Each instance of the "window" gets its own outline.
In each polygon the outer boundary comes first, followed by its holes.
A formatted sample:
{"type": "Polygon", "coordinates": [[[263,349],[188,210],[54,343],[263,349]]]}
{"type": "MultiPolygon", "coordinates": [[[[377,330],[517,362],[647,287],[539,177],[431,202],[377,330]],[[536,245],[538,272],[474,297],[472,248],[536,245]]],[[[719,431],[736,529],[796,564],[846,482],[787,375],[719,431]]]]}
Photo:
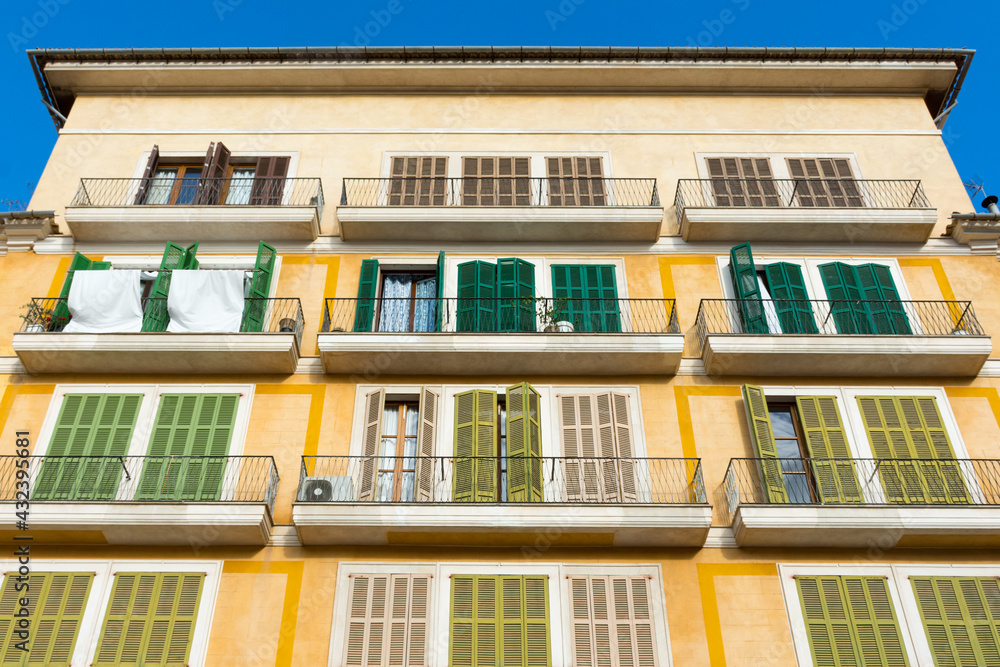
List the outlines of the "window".
{"type": "Polygon", "coordinates": [[[713,154],[697,153],[700,179],[710,184],[705,186],[705,197],[719,207],[818,207],[829,208],[862,207],[867,206],[859,177],[861,173],[856,157],[852,154],[813,155],[804,157],[799,154],[713,154]]]}
{"type": "Polygon", "coordinates": [[[381,388],[366,395],[365,401],[364,424],[360,464],[359,493],[358,497],[361,501],[372,500],[383,502],[396,501],[400,502],[427,501],[433,499],[436,461],[434,448],[440,398],[438,390],[421,388],[418,403],[407,398],[386,400],[386,390],[381,388]],[[382,431],[388,427],[388,434],[382,431]]]}
{"type": "Polygon", "coordinates": [[[649,578],[640,576],[570,576],[569,581],[571,607],[573,664],[579,667],[623,667],[656,665],[656,643],[654,639],[649,578]]]}
{"type": "Polygon", "coordinates": [[[354,331],[403,332],[430,332],[440,330],[440,309],[441,286],[439,278],[443,264],[443,253],[439,253],[437,270],[433,265],[394,265],[374,259],[363,260],[354,315],[354,331]]]}
{"type": "Polygon", "coordinates": [[[448,162],[447,157],[419,156],[410,157],[393,157],[392,161],[388,203],[392,206],[412,206],[417,205],[428,206],[432,205],[439,206],[447,204],[448,188],[447,170],[448,162]]]}
{"type": "Polygon", "coordinates": [[[708,172],[712,179],[712,190],[716,206],[754,207],[769,206],[780,206],[780,199],[773,178],[769,158],[746,158],[726,157],[724,158],[706,158],[708,172]]]}
{"type": "Polygon", "coordinates": [[[426,665],[429,633],[428,620],[430,613],[431,576],[414,574],[369,575],[355,573],[348,578],[350,583],[349,596],[350,604],[343,663],[348,667],[367,667],[377,665],[389,665],[401,667],[422,667],[426,665]]]}
{"type": "Polygon", "coordinates": [[[485,206],[522,206],[531,204],[532,194],[530,188],[530,157],[462,157],[462,204],[468,206],[476,205],[485,206]]]}
{"type": "Polygon", "coordinates": [[[95,574],[82,572],[68,573],[32,573],[24,583],[13,575],[4,577],[2,592],[0,596],[0,635],[3,639],[2,663],[6,665],[41,664],[53,666],[70,664],[95,574]],[[16,613],[20,607],[19,601],[22,597],[28,600],[28,627],[21,630],[16,613]],[[17,647],[21,643],[29,648],[26,653],[17,647]]]}
{"type": "Polygon", "coordinates": [[[787,158],[788,170],[795,183],[795,197],[799,206],[810,207],[864,207],[864,201],[853,177],[849,159],[820,158],[816,159],[787,158]]]}
{"type": "Polygon", "coordinates": [[[410,502],[414,500],[417,439],[420,421],[418,402],[391,402],[384,405],[381,433],[381,448],[377,481],[376,500],[380,502],[410,502]]]}
{"type": "Polygon", "coordinates": [[[997,577],[955,577],[909,576],[926,636],[936,664],[961,666],[1000,664],[1000,584],[997,577]]]}
{"type": "Polygon", "coordinates": [[[546,157],[546,172],[549,197],[549,205],[560,206],[601,206],[607,203],[601,156],[578,156],[576,157],[546,157]]]}
{"type": "Polygon", "coordinates": [[[610,392],[595,394],[561,394],[556,396],[559,406],[560,430],[565,458],[566,499],[570,501],[605,502],[636,501],[638,497],[637,478],[637,462],[633,448],[633,431],[627,395],[610,392]]]}
{"type": "Polygon", "coordinates": [[[449,651],[449,664],[455,667],[470,667],[483,664],[507,667],[546,667],[552,664],[549,641],[548,577],[544,576],[492,575],[451,575],[451,621],[449,651]]]}

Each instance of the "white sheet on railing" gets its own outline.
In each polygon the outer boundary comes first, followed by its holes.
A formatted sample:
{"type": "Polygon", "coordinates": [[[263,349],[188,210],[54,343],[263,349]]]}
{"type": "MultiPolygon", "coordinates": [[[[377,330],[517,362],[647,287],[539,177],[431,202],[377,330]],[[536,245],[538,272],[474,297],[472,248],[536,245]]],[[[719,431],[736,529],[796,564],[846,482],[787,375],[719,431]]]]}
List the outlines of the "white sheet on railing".
{"type": "Polygon", "coordinates": [[[765,314],[765,318],[767,323],[769,332],[773,334],[777,334],[782,333],[782,327],[774,304],[763,280],[758,275],[758,285],[762,300],[765,314]]]}
{"type": "Polygon", "coordinates": [[[110,333],[139,332],[142,326],[143,316],[141,302],[140,270],[81,270],[75,272],[66,303],[73,318],[62,330],[67,333],[110,333]]]}
{"type": "Polygon", "coordinates": [[[169,317],[168,332],[239,332],[244,308],[244,272],[240,270],[174,270],[171,279],[167,303],[169,317]]]}

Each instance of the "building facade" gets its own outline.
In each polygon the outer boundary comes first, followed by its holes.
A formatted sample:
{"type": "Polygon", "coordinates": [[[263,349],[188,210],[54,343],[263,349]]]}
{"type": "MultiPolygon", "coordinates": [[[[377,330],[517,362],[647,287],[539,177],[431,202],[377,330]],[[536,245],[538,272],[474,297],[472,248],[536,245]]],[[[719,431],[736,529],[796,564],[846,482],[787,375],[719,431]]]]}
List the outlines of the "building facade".
{"type": "Polygon", "coordinates": [[[1000,327],[998,225],[967,215],[973,208],[941,135],[973,56],[964,50],[761,49],[384,49],[39,50],[28,53],[59,136],[27,211],[5,216],[0,261],[0,346],[4,561],[0,614],[4,665],[556,666],[1000,665],[1000,366],[990,338],[1000,327]]]}

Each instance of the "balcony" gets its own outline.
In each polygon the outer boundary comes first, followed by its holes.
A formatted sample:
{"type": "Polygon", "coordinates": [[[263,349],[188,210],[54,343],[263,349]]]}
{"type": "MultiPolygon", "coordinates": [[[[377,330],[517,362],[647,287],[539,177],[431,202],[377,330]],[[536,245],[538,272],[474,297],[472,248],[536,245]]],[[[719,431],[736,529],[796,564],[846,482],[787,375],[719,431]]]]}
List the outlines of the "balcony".
{"type": "Polygon", "coordinates": [[[635,458],[501,458],[305,456],[303,460],[293,519],[303,544],[442,544],[496,546],[538,546],[540,538],[547,545],[606,546],[702,546],[711,523],[699,459],[635,458]],[[534,489],[517,494],[508,490],[508,481],[519,477],[534,489]],[[532,497],[532,502],[512,500],[515,496],[532,497]]]}
{"type": "Polygon", "coordinates": [[[15,491],[19,482],[29,481],[31,500],[29,523],[35,542],[128,545],[175,545],[214,544],[262,546],[268,542],[273,525],[272,515],[279,477],[271,456],[125,456],[121,457],[57,456],[30,456],[27,468],[20,467],[21,457],[1,456],[0,471],[5,509],[0,530],[15,532],[15,491]]]}
{"type": "Polygon", "coordinates": [[[881,549],[896,547],[1000,547],[1000,460],[858,459],[732,459],[724,481],[730,522],[739,546],[770,547],[877,547],[881,549]]]}
{"type": "Polygon", "coordinates": [[[653,243],[659,239],[663,214],[655,179],[603,178],[596,177],[570,178],[400,178],[344,178],[340,205],[337,212],[341,237],[345,241],[391,240],[396,241],[567,241],[617,241],[653,243]]]}
{"type": "Polygon", "coordinates": [[[76,195],[65,211],[65,220],[76,241],[119,241],[124,238],[134,241],[243,241],[262,238],[271,241],[314,241],[319,235],[324,199],[320,178],[241,178],[199,179],[190,183],[182,182],[158,190],[155,181],[139,178],[105,178],[101,179],[82,179],[76,195]]]}
{"type": "Polygon", "coordinates": [[[929,204],[919,180],[793,179],[724,179],[679,179],[675,199],[675,208],[682,238],[687,241],[804,241],[852,243],[865,242],[905,242],[922,243],[928,240],[937,221],[937,211],[929,204]]]}
{"type": "Polygon", "coordinates": [[[71,319],[64,298],[34,298],[29,305],[22,329],[13,335],[13,348],[29,373],[145,373],[196,374],[293,373],[298,363],[304,321],[300,301],[296,298],[246,298],[239,333],[177,333],[166,331],[168,321],[167,298],[146,298],[142,300],[145,331],[134,333],[64,333],[63,329],[71,319]]]}
{"type": "Polygon", "coordinates": [[[512,374],[516,373],[592,375],[675,374],[683,348],[683,337],[678,326],[674,301],[661,299],[527,299],[327,299],[319,347],[325,371],[331,373],[457,374],[461,375],[512,374]],[[407,331],[392,331],[384,313],[403,311],[422,314],[407,331]]]}
{"type": "Polygon", "coordinates": [[[878,301],[782,300],[764,301],[727,299],[702,301],[695,321],[707,373],[715,375],[908,376],[975,376],[992,352],[991,340],[982,330],[969,301],[878,301]]]}

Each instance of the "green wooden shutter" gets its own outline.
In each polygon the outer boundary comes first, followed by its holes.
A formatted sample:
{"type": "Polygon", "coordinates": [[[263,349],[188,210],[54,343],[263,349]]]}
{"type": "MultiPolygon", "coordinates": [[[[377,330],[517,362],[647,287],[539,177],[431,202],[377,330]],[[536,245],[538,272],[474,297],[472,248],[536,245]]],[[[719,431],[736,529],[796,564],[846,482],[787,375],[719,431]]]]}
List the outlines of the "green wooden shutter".
{"type": "Polygon", "coordinates": [[[556,320],[572,321],[575,331],[590,332],[619,332],[621,328],[620,310],[617,298],[617,285],[614,265],[552,265],[554,308],[557,312],[556,320]]]}
{"type": "Polygon", "coordinates": [[[114,499],[124,462],[113,457],[123,457],[127,455],[142,398],[142,394],[66,394],[32,494],[34,500],[107,500],[114,499]]]}
{"type": "Polygon", "coordinates": [[[539,411],[540,397],[537,391],[527,382],[507,387],[506,394],[507,473],[507,500],[514,502],[543,502],[543,483],[539,411]]]}
{"type": "Polygon", "coordinates": [[[753,385],[743,385],[741,388],[752,441],[758,458],[760,459],[760,470],[763,487],[768,503],[789,503],[787,491],[785,487],[780,463],[763,389],[753,385]]]}
{"type": "Polygon", "coordinates": [[[874,456],[877,460],[876,466],[888,503],[922,503],[924,499],[918,468],[911,460],[913,457],[910,442],[898,398],[889,396],[860,396],[856,398],[865,424],[866,432],[874,456]]]}
{"type": "Polygon", "coordinates": [[[508,332],[535,332],[535,304],[534,265],[520,258],[500,258],[497,263],[498,330],[508,332]]]}
{"type": "Polygon", "coordinates": [[[548,576],[488,575],[453,575],[451,589],[452,596],[450,621],[449,664],[453,667],[548,667],[551,663],[551,651],[549,643],[548,576]]]}
{"type": "Polygon", "coordinates": [[[240,394],[164,394],[161,398],[140,480],[136,499],[144,501],[168,500],[197,501],[214,501],[220,499],[240,394]]]}
{"type": "Polygon", "coordinates": [[[858,284],[865,300],[868,314],[872,323],[874,333],[886,335],[887,334],[910,335],[911,331],[905,311],[897,290],[892,279],[889,267],[877,264],[865,264],[854,267],[858,278],[858,284]]]}
{"type": "Polygon", "coordinates": [[[742,321],[744,333],[765,334],[769,333],[766,317],[760,292],[756,268],[749,242],[731,248],[729,269],[735,295],[738,300],[738,308],[742,321]]]}
{"type": "Polygon", "coordinates": [[[835,262],[818,266],[822,278],[838,333],[843,334],[862,334],[867,335],[875,333],[875,327],[865,302],[865,297],[861,289],[860,278],[855,267],[841,262],[835,262]]]}
{"type": "Polygon", "coordinates": [[[856,577],[846,576],[841,577],[863,665],[883,665],[887,667],[903,667],[908,664],[901,632],[890,595],[887,579],[883,577],[856,577]]]}
{"type": "Polygon", "coordinates": [[[814,316],[805,285],[801,269],[798,265],[785,262],[766,264],[764,268],[769,284],[771,294],[783,334],[816,334],[817,330],[814,316]]]}
{"type": "Polygon", "coordinates": [[[250,289],[249,298],[246,302],[241,330],[245,332],[259,332],[263,330],[268,302],[270,284],[276,260],[276,252],[275,248],[261,241],[258,247],[250,289]]]}
{"type": "Polygon", "coordinates": [[[916,600],[935,664],[956,667],[979,667],[985,665],[1000,665],[1000,586],[996,577],[910,577],[916,600]]]}
{"type": "Polygon", "coordinates": [[[497,276],[497,265],[482,261],[464,262],[458,266],[457,332],[493,332],[497,330],[496,294],[497,276]]]}
{"type": "Polygon", "coordinates": [[[821,503],[858,503],[863,501],[855,467],[835,396],[798,396],[796,401],[811,459],[810,466],[816,481],[821,503]]]}
{"type": "MultiPolygon", "coordinates": [[[[190,261],[188,250],[175,243],[167,242],[162,258],[157,276],[153,283],[145,309],[142,330],[144,332],[160,332],[165,331],[169,321],[167,302],[170,281],[172,276],[172,270],[187,269],[190,261]]],[[[195,244],[192,248],[197,249],[195,244]]]]}
{"type": "Polygon", "coordinates": [[[16,577],[6,576],[0,596],[0,637],[4,648],[0,661],[1,667],[19,667],[31,665],[45,665],[49,667],[70,667],[72,657],[94,575],[90,573],[60,573],[32,573],[28,580],[28,588],[18,593],[15,587],[16,577]],[[15,634],[18,619],[14,615],[20,608],[19,597],[28,597],[29,629],[28,652],[23,652],[14,645],[23,641],[15,634]]]}
{"type": "Polygon", "coordinates": [[[69,310],[67,301],[75,271],[84,270],[110,270],[110,262],[99,262],[91,260],[77,251],[72,259],[59,295],[60,300],[53,310],[53,324],[60,322],[64,323],[69,321],[71,315],[69,310]]]}
{"type": "Polygon", "coordinates": [[[199,268],[200,263],[196,255],[199,246],[199,242],[195,242],[187,247],[185,250],[185,254],[183,264],[180,268],[191,270],[195,270],[199,268]]]}
{"type": "Polygon", "coordinates": [[[455,502],[495,502],[497,498],[497,458],[496,446],[497,396],[496,392],[484,390],[472,390],[455,395],[455,421],[453,498],[455,502]]]}
{"type": "Polygon", "coordinates": [[[436,288],[436,296],[437,300],[436,309],[436,318],[435,331],[442,332],[442,325],[445,306],[444,295],[445,271],[445,251],[440,251],[438,256],[437,265],[436,288]]]}
{"type": "Polygon", "coordinates": [[[378,286],[379,265],[378,260],[369,259],[362,262],[357,299],[354,326],[354,332],[368,332],[372,330],[378,286]]]}
{"type": "Polygon", "coordinates": [[[931,503],[964,504],[971,502],[959,462],[949,462],[955,458],[953,449],[934,397],[928,396],[898,397],[898,407],[909,438],[913,458],[917,460],[913,463],[918,473],[926,501],[931,503]]]}
{"type": "Polygon", "coordinates": [[[182,667],[188,664],[201,594],[203,590],[205,575],[201,573],[116,573],[95,656],[94,667],[182,667]]]}

